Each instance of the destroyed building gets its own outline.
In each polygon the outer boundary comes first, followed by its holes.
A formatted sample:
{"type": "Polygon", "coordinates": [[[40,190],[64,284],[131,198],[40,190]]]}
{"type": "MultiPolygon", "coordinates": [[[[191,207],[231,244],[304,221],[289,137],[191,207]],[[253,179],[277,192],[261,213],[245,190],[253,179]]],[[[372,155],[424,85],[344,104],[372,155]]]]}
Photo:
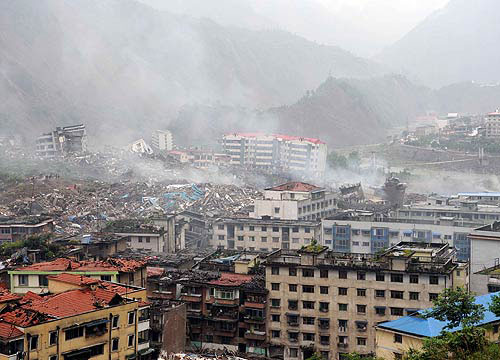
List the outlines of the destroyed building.
{"type": "Polygon", "coordinates": [[[24,239],[29,236],[37,234],[47,234],[52,232],[54,228],[54,221],[52,218],[44,216],[31,216],[27,217],[0,217],[0,243],[11,242],[15,242],[24,239]]]}
{"type": "Polygon", "coordinates": [[[49,158],[66,155],[69,154],[82,153],[86,152],[87,148],[87,135],[85,125],[81,124],[77,125],[62,127],[57,127],[55,131],[43,134],[36,139],[36,155],[40,157],[49,158]]]}

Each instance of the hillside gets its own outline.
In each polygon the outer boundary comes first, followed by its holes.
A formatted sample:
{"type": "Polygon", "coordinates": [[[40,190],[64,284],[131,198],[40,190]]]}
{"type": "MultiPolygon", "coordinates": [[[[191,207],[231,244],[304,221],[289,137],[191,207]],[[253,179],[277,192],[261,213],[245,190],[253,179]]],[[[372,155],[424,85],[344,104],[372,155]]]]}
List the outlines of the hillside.
{"type": "Polygon", "coordinates": [[[367,60],[355,57],[341,48],[320,45],[283,31],[254,31],[221,26],[207,19],[193,19],[156,10],[132,0],[5,0],[0,3],[0,96],[0,128],[31,133],[47,130],[56,124],[85,122],[93,135],[114,133],[113,142],[122,143],[159,126],[167,126],[180,107],[190,103],[201,104],[223,103],[228,105],[263,108],[293,102],[308,89],[316,88],[329,74],[341,77],[366,77],[383,73],[381,67],[367,60]]]}
{"type": "Polygon", "coordinates": [[[451,0],[445,8],[433,14],[393,45],[382,52],[376,59],[416,79],[429,86],[438,87],[460,82],[471,81],[490,84],[500,82],[500,48],[497,43],[500,36],[500,22],[497,17],[500,10],[500,0],[451,0]]]}

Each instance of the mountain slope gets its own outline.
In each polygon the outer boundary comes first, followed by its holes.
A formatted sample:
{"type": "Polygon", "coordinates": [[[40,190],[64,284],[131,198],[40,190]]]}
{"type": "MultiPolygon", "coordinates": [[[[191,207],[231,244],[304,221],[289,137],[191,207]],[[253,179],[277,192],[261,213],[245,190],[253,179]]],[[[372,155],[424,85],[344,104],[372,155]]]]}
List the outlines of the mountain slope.
{"type": "Polygon", "coordinates": [[[136,137],[146,136],[151,129],[160,126],[164,127],[183,105],[191,103],[221,103],[254,107],[267,107],[291,102],[300,97],[305,90],[317,87],[330,72],[333,76],[366,77],[385,72],[381,67],[367,60],[355,57],[339,48],[319,45],[283,31],[254,31],[222,26],[205,19],[198,20],[158,11],[132,0],[5,0],[0,3],[0,98],[9,100],[0,104],[0,128],[16,125],[17,130],[35,133],[52,127],[77,122],[86,123],[91,134],[108,134],[111,130],[119,144],[136,137]]]}
{"type": "Polygon", "coordinates": [[[495,83],[500,81],[500,48],[497,43],[500,36],[500,22],[497,15],[500,11],[500,2],[496,0],[451,0],[447,6],[429,17],[400,40],[380,54],[377,59],[404,73],[414,76],[427,85],[437,87],[465,81],[474,81],[484,83],[495,83]]]}

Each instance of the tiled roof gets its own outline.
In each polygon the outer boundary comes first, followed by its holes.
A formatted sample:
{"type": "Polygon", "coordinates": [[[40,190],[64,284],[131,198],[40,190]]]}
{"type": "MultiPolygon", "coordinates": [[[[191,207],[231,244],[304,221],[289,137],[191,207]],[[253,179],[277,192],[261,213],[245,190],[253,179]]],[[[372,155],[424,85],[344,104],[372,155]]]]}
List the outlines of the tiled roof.
{"type": "Polygon", "coordinates": [[[52,261],[46,262],[37,263],[32,265],[21,267],[15,270],[22,271],[61,271],[74,270],[79,266],[77,262],[64,258],[59,258],[52,261]]]}
{"type": "Polygon", "coordinates": [[[22,297],[15,294],[12,294],[9,290],[2,288],[0,288],[0,303],[8,302],[13,301],[20,300],[21,298],[22,297]]]}
{"type": "Polygon", "coordinates": [[[291,191],[304,192],[308,192],[318,190],[322,189],[321,188],[314,185],[302,182],[290,182],[283,184],[270,188],[269,188],[265,190],[278,191],[291,191]]]}
{"type": "Polygon", "coordinates": [[[165,273],[165,269],[164,268],[156,267],[147,267],[147,277],[160,276],[161,276],[165,273]]]}
{"type": "MultiPolygon", "coordinates": [[[[431,318],[426,319],[418,314],[423,312],[421,311],[414,315],[403,317],[396,320],[382,323],[376,327],[409,334],[422,337],[434,337],[439,335],[446,325],[446,322],[431,318]]],[[[489,304],[493,295],[499,295],[500,293],[494,293],[481,296],[477,296],[474,303],[483,305],[487,309],[489,308],[489,304]]],[[[500,318],[486,309],[484,318],[480,321],[479,326],[497,321],[500,321],[500,318]]],[[[460,326],[449,330],[454,331],[460,330],[460,326]]]]}
{"type": "Polygon", "coordinates": [[[59,258],[52,261],[39,263],[27,266],[17,268],[16,271],[111,271],[132,272],[145,266],[145,262],[136,260],[120,259],[110,258],[104,261],[82,261],[80,262],[65,258],[59,258]]]}
{"type": "Polygon", "coordinates": [[[96,284],[100,281],[99,280],[87,277],[82,275],[71,273],[61,273],[61,274],[50,276],[48,276],[48,279],[59,281],[80,286],[95,284],[96,284]]]}
{"type": "Polygon", "coordinates": [[[13,325],[4,322],[0,322],[0,339],[5,340],[13,339],[24,335],[23,332],[22,332],[13,325]]]}
{"type": "Polygon", "coordinates": [[[232,273],[222,272],[220,278],[215,280],[210,281],[209,284],[213,285],[226,286],[239,286],[245,283],[250,282],[252,281],[253,277],[250,275],[232,273]]]}
{"type": "Polygon", "coordinates": [[[0,315],[0,321],[5,322],[21,327],[27,327],[39,324],[53,317],[50,317],[45,314],[35,312],[28,309],[23,308],[19,307],[11,311],[6,312],[0,315]]]}

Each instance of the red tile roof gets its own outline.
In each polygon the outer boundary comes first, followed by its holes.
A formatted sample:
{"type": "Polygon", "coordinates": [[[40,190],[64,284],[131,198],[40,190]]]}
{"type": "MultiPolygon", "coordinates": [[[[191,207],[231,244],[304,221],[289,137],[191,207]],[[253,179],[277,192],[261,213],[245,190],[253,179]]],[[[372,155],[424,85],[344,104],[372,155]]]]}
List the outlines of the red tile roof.
{"type": "Polygon", "coordinates": [[[0,315],[0,321],[6,322],[18,326],[23,327],[27,327],[39,324],[53,317],[50,317],[45,314],[35,312],[24,308],[20,307],[10,311],[6,312],[0,315]]]}
{"type": "Polygon", "coordinates": [[[59,258],[52,261],[46,262],[37,263],[32,265],[21,267],[15,270],[22,271],[64,271],[73,270],[80,266],[76,261],[64,258],[59,258]]]}
{"type": "Polygon", "coordinates": [[[297,136],[293,136],[278,134],[253,133],[234,133],[232,134],[226,134],[226,136],[230,135],[243,137],[244,138],[253,138],[265,136],[271,137],[279,139],[282,139],[286,141],[301,141],[308,142],[316,144],[324,144],[326,143],[320,140],[321,139],[314,138],[310,138],[297,136]]]}
{"type": "Polygon", "coordinates": [[[61,274],[50,276],[48,276],[48,279],[63,282],[80,286],[95,284],[96,284],[100,281],[99,280],[87,277],[82,275],[71,273],[61,273],[61,274]]]}
{"type": "Polygon", "coordinates": [[[14,294],[12,294],[9,290],[2,288],[0,288],[0,303],[3,303],[12,301],[16,301],[21,299],[21,296],[14,294]]]}
{"type": "Polygon", "coordinates": [[[24,333],[22,332],[13,325],[4,322],[0,322],[0,339],[5,340],[13,339],[16,338],[20,337],[24,335],[24,333]]]}
{"type": "Polygon", "coordinates": [[[147,267],[147,277],[160,276],[161,276],[165,273],[165,269],[164,268],[156,267],[147,267]]]}
{"type": "Polygon", "coordinates": [[[215,280],[210,281],[209,284],[213,285],[224,286],[239,286],[245,283],[250,282],[252,281],[253,277],[250,275],[232,273],[222,272],[220,278],[215,280]]]}
{"type": "Polygon", "coordinates": [[[290,182],[283,184],[270,188],[269,188],[265,190],[278,191],[289,191],[304,192],[308,192],[318,190],[322,189],[321,188],[314,185],[302,182],[290,182]]]}
{"type": "Polygon", "coordinates": [[[145,266],[145,262],[136,260],[119,259],[111,258],[104,261],[82,261],[80,262],[64,258],[59,258],[49,262],[44,262],[22,267],[15,269],[18,271],[109,271],[132,272],[137,270],[145,266]]]}

